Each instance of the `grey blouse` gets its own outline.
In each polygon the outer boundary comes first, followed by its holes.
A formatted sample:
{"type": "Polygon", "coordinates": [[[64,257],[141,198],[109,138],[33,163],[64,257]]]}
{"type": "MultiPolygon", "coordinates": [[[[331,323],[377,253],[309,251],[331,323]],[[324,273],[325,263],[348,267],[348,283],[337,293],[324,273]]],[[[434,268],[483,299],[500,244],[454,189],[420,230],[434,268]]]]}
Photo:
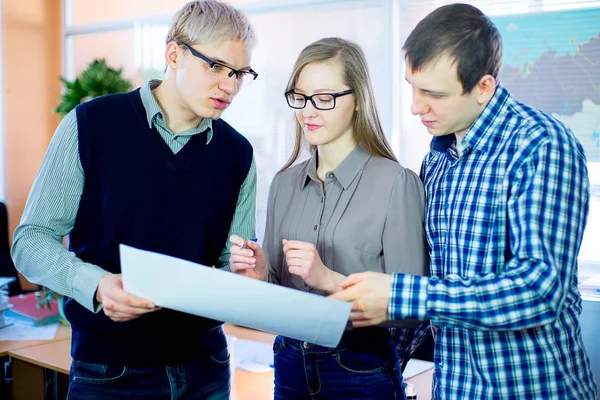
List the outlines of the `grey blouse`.
{"type": "Polygon", "coordinates": [[[328,293],[307,286],[300,276],[289,274],[281,239],[299,240],[315,244],[323,263],[332,270],[347,276],[352,273],[370,271],[388,273],[397,272],[420,275],[427,275],[429,261],[424,232],[424,189],[418,176],[413,172],[390,160],[369,154],[358,145],[335,170],[327,173],[324,185],[317,178],[316,167],[317,157],[315,153],[310,159],[276,174],[270,188],[265,236],[263,246],[270,269],[269,278],[272,282],[288,287],[323,295],[328,293]]]}

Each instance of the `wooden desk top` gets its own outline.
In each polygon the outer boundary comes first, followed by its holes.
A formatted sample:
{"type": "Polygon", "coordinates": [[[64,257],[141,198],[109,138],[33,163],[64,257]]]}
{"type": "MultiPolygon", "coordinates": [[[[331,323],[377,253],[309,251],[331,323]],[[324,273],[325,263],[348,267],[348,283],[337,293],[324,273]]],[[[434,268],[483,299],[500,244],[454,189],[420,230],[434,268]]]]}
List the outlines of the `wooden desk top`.
{"type": "MultiPolygon", "coordinates": [[[[8,352],[13,358],[69,375],[71,362],[70,351],[71,342],[69,333],[68,338],[57,341],[37,341],[43,343],[35,345],[36,341],[32,341],[35,344],[22,348],[15,348],[8,352]]],[[[262,373],[252,373],[240,370],[236,370],[234,374],[234,383],[232,393],[232,400],[265,400],[272,396],[274,388],[273,379],[273,371],[262,373]]],[[[242,327],[225,324],[225,332],[238,338],[269,343],[273,342],[275,335],[242,327]]]]}
{"type": "MultiPolygon", "coordinates": [[[[267,400],[273,398],[274,388],[274,374],[273,370],[262,373],[253,373],[237,369],[234,371],[234,379],[231,397],[232,400],[267,400]]],[[[224,329],[225,333],[240,339],[251,340],[272,344],[276,335],[269,333],[228,324],[224,324],[224,329]]]]}
{"type": "MultiPolygon", "coordinates": [[[[14,349],[8,352],[12,357],[46,368],[68,374],[71,362],[70,351],[70,328],[68,339],[49,341],[44,344],[33,345],[14,349]]],[[[236,370],[234,374],[234,381],[231,400],[265,400],[273,398],[274,384],[274,374],[272,370],[264,373],[252,373],[240,370],[236,370]]],[[[242,327],[225,324],[224,328],[226,333],[241,339],[252,340],[268,343],[273,343],[275,335],[242,327]]],[[[420,400],[430,400],[432,369],[406,380],[408,383],[412,383],[417,391],[420,400]]]]}
{"type": "Polygon", "coordinates": [[[35,346],[18,349],[9,352],[9,355],[16,359],[22,360],[38,366],[60,372],[68,375],[72,359],[70,355],[71,340],[69,339],[35,346]]]}
{"type": "Polygon", "coordinates": [[[47,344],[52,343],[58,341],[62,341],[70,339],[71,335],[71,331],[70,327],[62,324],[60,324],[57,333],[54,339],[50,340],[18,340],[0,341],[0,357],[9,355],[10,351],[29,347],[47,344]]]}

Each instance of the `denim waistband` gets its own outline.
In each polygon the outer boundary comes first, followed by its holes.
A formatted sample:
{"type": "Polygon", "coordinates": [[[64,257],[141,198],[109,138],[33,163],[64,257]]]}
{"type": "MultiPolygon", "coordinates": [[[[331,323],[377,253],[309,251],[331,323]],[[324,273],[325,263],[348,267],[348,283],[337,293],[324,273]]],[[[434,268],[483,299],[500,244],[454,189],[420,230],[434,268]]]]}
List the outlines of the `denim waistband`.
{"type": "Polygon", "coordinates": [[[386,328],[374,327],[356,328],[345,332],[336,348],[332,348],[318,345],[282,336],[276,337],[282,340],[287,346],[295,348],[299,350],[309,350],[315,353],[324,353],[331,352],[335,350],[339,351],[348,349],[370,351],[375,352],[387,352],[392,346],[390,331],[386,328]]]}

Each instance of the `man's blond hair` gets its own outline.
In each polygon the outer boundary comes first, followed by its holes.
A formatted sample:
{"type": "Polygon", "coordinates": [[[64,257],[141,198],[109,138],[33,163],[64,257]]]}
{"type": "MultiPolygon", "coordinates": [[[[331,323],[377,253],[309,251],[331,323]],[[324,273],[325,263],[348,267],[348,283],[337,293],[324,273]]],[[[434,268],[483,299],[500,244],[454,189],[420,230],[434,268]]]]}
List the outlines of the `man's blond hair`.
{"type": "Polygon", "coordinates": [[[247,50],[252,50],[256,44],[256,35],[250,21],[241,11],[226,3],[216,0],[203,0],[201,1],[191,1],[176,12],[170,25],[166,40],[167,44],[172,41],[180,41],[190,44],[221,44],[226,41],[238,41],[245,42],[247,50]]]}

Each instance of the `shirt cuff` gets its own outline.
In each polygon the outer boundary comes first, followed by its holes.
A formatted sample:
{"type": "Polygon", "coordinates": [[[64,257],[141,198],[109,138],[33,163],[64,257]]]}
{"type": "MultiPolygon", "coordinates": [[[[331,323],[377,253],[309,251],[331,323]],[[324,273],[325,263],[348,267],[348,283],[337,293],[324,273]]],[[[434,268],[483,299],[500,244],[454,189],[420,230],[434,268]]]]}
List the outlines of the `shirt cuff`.
{"type": "Polygon", "coordinates": [[[388,310],[389,320],[395,320],[410,319],[425,320],[427,312],[427,290],[429,277],[394,273],[392,277],[391,289],[388,310]]]}
{"type": "Polygon", "coordinates": [[[109,274],[109,272],[95,265],[87,263],[83,263],[79,267],[73,281],[71,290],[73,299],[90,311],[95,313],[99,312],[102,308],[101,304],[97,303],[95,299],[98,286],[100,279],[105,275],[109,274]]]}

